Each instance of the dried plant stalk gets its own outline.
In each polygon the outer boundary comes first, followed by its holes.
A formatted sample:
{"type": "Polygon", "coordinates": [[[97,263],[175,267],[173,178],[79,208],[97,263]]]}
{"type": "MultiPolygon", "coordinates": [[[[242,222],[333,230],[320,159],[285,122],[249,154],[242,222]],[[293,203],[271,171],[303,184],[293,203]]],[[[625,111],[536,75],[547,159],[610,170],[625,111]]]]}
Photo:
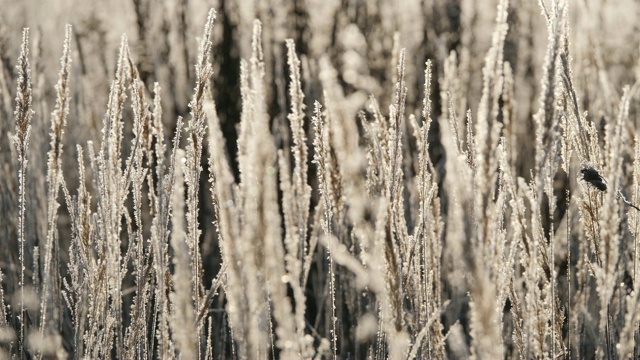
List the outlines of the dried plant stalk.
{"type": "Polygon", "coordinates": [[[15,121],[15,132],[13,141],[16,152],[19,170],[18,175],[19,196],[18,205],[18,235],[19,251],[20,281],[18,285],[20,289],[20,305],[18,318],[20,322],[19,345],[21,356],[24,356],[25,338],[27,323],[25,309],[25,295],[24,290],[26,286],[24,274],[25,266],[25,232],[26,200],[25,196],[28,155],[29,139],[31,131],[31,120],[34,112],[32,109],[32,94],[31,75],[29,61],[29,28],[24,28],[22,35],[22,40],[20,54],[16,67],[18,72],[18,77],[16,99],[16,108],[14,113],[15,121]]]}
{"type": "Polygon", "coordinates": [[[59,253],[58,247],[57,216],[58,206],[57,197],[60,186],[63,180],[62,169],[63,139],[64,129],[69,111],[70,91],[69,87],[70,69],[71,64],[70,45],[72,29],[70,24],[66,26],[61,67],[56,88],[57,92],[56,107],[51,116],[51,138],[47,169],[47,181],[49,185],[47,200],[47,239],[44,256],[44,275],[43,290],[41,300],[41,316],[40,329],[42,334],[47,330],[47,334],[56,334],[59,327],[61,301],[59,290],[58,259],[52,255],[59,253]]]}

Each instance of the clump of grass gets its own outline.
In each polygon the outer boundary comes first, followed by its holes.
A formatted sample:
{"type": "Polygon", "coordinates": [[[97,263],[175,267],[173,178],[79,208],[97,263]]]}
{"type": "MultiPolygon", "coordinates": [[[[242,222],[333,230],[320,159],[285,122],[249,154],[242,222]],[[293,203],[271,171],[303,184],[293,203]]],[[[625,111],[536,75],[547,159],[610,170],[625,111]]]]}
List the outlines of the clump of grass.
{"type": "Polygon", "coordinates": [[[99,12],[65,28],[60,64],[48,60],[51,33],[23,31],[22,38],[7,36],[18,20],[0,24],[0,115],[13,121],[0,121],[0,224],[0,280],[0,357],[16,358],[237,359],[360,358],[383,359],[444,358],[638,358],[638,185],[640,175],[637,114],[638,65],[629,61],[638,55],[625,49],[610,49],[605,37],[581,22],[582,17],[607,30],[590,7],[570,7],[567,1],[539,2],[542,15],[535,18],[536,7],[500,0],[496,9],[466,1],[399,5],[392,1],[358,2],[348,6],[310,1],[291,4],[275,1],[269,8],[225,1],[216,12],[185,2],[157,6],[138,0],[132,2],[136,20],[122,29],[99,12]],[[533,34],[547,28],[547,42],[535,42],[533,34]],[[121,36],[119,50],[113,54],[109,39],[121,36]],[[48,82],[51,68],[59,69],[55,86],[48,82]],[[492,33],[485,33],[487,18],[495,16],[492,33]],[[20,46],[16,63],[7,56],[20,46]]]}

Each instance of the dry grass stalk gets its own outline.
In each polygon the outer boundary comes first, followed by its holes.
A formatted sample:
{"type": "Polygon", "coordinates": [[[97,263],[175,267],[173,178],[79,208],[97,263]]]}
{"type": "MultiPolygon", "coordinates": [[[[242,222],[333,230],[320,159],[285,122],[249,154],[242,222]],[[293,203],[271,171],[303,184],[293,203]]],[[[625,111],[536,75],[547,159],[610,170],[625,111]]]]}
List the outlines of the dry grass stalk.
{"type": "Polygon", "coordinates": [[[287,275],[289,283],[293,290],[295,305],[295,319],[296,335],[299,346],[296,352],[304,357],[312,356],[310,344],[305,337],[305,325],[306,300],[303,285],[307,281],[302,269],[309,266],[305,262],[311,255],[313,248],[309,249],[307,245],[311,191],[307,178],[308,167],[307,142],[304,126],[304,112],[305,108],[300,75],[300,61],[296,54],[294,41],[287,38],[288,61],[291,80],[290,85],[291,111],[288,117],[291,129],[293,141],[292,153],[295,164],[292,182],[288,162],[284,154],[280,152],[280,166],[281,188],[283,195],[283,205],[285,232],[285,245],[286,253],[285,258],[287,275]]]}
{"type": "Polygon", "coordinates": [[[176,156],[181,165],[176,169],[172,203],[172,220],[173,228],[171,236],[171,246],[175,253],[174,262],[175,269],[172,279],[175,288],[170,295],[172,318],[170,323],[177,350],[180,356],[185,359],[198,357],[198,346],[197,337],[192,336],[196,332],[191,283],[194,276],[191,257],[192,253],[189,248],[189,239],[187,235],[183,200],[184,186],[185,181],[182,173],[188,171],[185,159],[186,153],[181,149],[177,151],[176,156]]]}
{"type": "Polygon", "coordinates": [[[47,241],[44,256],[44,272],[45,276],[40,308],[41,308],[41,316],[40,325],[41,335],[45,334],[45,328],[48,335],[57,334],[60,327],[61,315],[59,309],[61,305],[60,288],[58,275],[58,258],[53,255],[59,253],[59,249],[57,226],[57,216],[58,206],[57,197],[60,186],[63,180],[62,169],[63,139],[64,129],[69,111],[70,92],[69,87],[69,82],[71,61],[70,46],[72,28],[67,24],[61,62],[61,68],[56,88],[57,92],[56,107],[51,116],[51,138],[47,169],[47,181],[49,185],[47,201],[47,241]]]}
{"type": "Polygon", "coordinates": [[[201,230],[200,232],[198,222],[198,199],[203,142],[206,128],[206,122],[203,108],[207,85],[212,74],[212,69],[210,61],[211,43],[211,34],[216,15],[215,11],[211,9],[208,15],[199,49],[198,59],[196,66],[196,83],[193,96],[189,104],[191,111],[191,118],[188,124],[188,130],[189,134],[186,155],[187,167],[188,171],[184,174],[187,187],[187,234],[192,263],[193,286],[192,293],[193,304],[191,309],[198,309],[201,305],[200,298],[204,289],[201,283],[202,261],[199,248],[201,230]]]}
{"type": "Polygon", "coordinates": [[[21,357],[24,357],[25,335],[28,330],[27,325],[24,294],[25,282],[24,271],[26,266],[25,261],[25,218],[26,200],[25,196],[28,156],[29,139],[31,131],[31,120],[33,115],[32,104],[32,93],[31,76],[28,55],[29,57],[29,28],[24,28],[22,36],[22,40],[20,54],[16,67],[18,71],[18,79],[16,95],[16,108],[14,113],[15,121],[15,133],[13,139],[19,169],[18,176],[19,195],[18,206],[18,233],[19,253],[20,281],[18,285],[20,288],[19,322],[20,320],[19,345],[21,357]]]}

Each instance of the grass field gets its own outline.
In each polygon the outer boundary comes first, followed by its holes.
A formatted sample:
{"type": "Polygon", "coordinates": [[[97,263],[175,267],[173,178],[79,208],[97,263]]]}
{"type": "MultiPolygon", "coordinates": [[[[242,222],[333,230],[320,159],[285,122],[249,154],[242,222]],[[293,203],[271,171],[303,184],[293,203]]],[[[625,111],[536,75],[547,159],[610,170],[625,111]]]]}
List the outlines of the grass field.
{"type": "Polygon", "coordinates": [[[75,1],[0,0],[0,295],[0,359],[561,359],[640,359],[640,216],[640,4],[634,1],[567,0],[292,0],[75,1]]]}

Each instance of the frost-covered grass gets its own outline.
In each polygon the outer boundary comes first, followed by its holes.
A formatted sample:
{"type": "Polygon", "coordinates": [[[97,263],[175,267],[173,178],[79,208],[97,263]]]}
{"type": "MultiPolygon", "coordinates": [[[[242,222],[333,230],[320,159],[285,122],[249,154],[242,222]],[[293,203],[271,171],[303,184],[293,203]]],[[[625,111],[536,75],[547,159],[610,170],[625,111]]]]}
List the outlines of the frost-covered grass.
{"type": "Polygon", "coordinates": [[[71,26],[58,22],[63,15],[42,16],[33,3],[1,4],[14,18],[0,14],[0,302],[0,358],[323,359],[501,359],[626,359],[639,357],[640,310],[638,260],[640,153],[638,114],[639,63],[637,27],[618,8],[640,15],[638,3],[541,1],[536,5],[524,0],[367,1],[222,1],[207,13],[209,2],[132,0],[108,10],[100,4],[82,6],[67,13],[71,26]],[[20,27],[37,23],[65,34],[59,45],[40,26],[20,27]],[[629,42],[608,41],[612,31],[629,42]]]}

